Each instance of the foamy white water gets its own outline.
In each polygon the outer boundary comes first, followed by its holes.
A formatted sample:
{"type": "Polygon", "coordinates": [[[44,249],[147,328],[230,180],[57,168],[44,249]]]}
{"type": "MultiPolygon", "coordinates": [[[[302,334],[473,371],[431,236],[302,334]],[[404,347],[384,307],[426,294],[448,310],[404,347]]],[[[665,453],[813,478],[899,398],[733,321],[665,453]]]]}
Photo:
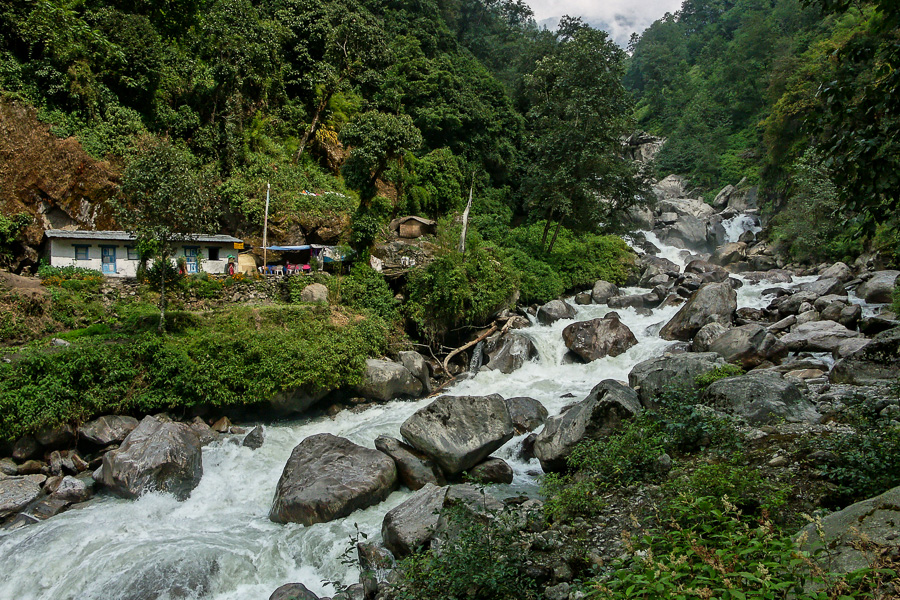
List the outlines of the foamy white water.
{"type": "MultiPolygon", "coordinates": [[[[394,492],[385,502],[337,521],[309,526],[272,524],[267,516],[282,469],[295,445],[311,434],[329,432],[370,448],[378,434],[398,437],[401,423],[430,399],[411,402],[395,401],[356,414],[346,411],[331,419],[326,417],[267,426],[265,444],[257,451],[222,442],[203,450],[204,479],[185,502],[179,502],[169,495],[151,494],[134,501],[105,497],[87,506],[16,531],[0,533],[0,562],[3,566],[0,600],[167,600],[177,598],[199,598],[219,600],[264,600],[283,583],[301,582],[319,595],[332,595],[333,589],[322,580],[354,583],[358,573],[339,563],[356,523],[372,539],[378,539],[384,514],[411,495],[407,489],[394,492]]],[[[500,394],[505,397],[528,396],[541,400],[551,414],[558,414],[565,405],[583,399],[598,382],[610,378],[625,381],[634,364],[663,353],[670,344],[655,334],[679,309],[671,306],[643,317],[631,308],[615,310],[640,342],[619,357],[609,357],[586,364],[566,364],[561,331],[574,320],[560,321],[549,326],[538,325],[516,332],[532,339],[541,357],[509,375],[493,371],[483,371],[449,390],[456,395],[500,394]]],[[[507,460],[516,472],[512,486],[503,486],[506,492],[536,493],[538,461],[524,462],[516,457],[523,436],[517,436],[495,454],[507,460]]],[[[786,287],[814,278],[796,278],[794,284],[747,284],[738,291],[738,306],[764,307],[772,298],[759,293],[765,288],[786,287]]],[[[661,255],[684,267],[684,251],[661,243],[651,231],[646,238],[662,250],[661,255]]],[[[577,306],[576,320],[593,319],[611,311],[604,305],[577,306]]]]}
{"type": "Polygon", "coordinates": [[[733,218],[723,221],[722,225],[726,233],[726,242],[730,243],[737,242],[740,236],[747,231],[751,231],[758,234],[762,229],[758,217],[744,213],[740,213],[733,218]]]}

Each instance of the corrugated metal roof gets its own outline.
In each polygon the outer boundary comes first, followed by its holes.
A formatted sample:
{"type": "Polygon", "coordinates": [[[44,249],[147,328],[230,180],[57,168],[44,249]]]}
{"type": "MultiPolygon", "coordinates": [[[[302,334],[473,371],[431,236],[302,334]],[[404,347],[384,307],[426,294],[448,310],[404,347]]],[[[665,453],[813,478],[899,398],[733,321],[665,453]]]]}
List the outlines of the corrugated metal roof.
{"type": "MultiPolygon", "coordinates": [[[[135,236],[124,231],[99,231],[77,230],[67,230],[55,229],[44,231],[45,235],[49,238],[70,239],[80,239],[104,241],[104,240],[115,241],[131,241],[135,240],[135,236]]],[[[185,239],[180,241],[191,242],[204,242],[209,243],[213,242],[226,243],[243,242],[241,239],[226,235],[185,234],[185,239]]]]}

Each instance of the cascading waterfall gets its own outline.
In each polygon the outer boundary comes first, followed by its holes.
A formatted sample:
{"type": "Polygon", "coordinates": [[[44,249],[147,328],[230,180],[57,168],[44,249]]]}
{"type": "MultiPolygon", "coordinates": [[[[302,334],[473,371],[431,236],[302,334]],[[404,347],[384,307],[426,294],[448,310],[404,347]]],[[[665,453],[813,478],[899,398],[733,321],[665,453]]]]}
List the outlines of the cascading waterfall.
{"type": "Polygon", "coordinates": [[[730,219],[723,221],[722,225],[726,233],[726,242],[729,243],[737,242],[742,234],[747,231],[758,233],[762,230],[758,217],[744,213],[740,213],[730,219]]]}
{"type": "MultiPolygon", "coordinates": [[[[273,524],[267,517],[279,476],[294,446],[310,434],[329,432],[370,448],[378,434],[398,437],[401,423],[430,399],[409,402],[395,401],[357,413],[345,411],[335,416],[268,425],[265,444],[257,451],[222,441],[203,449],[204,479],[184,503],[168,495],[150,494],[133,501],[104,497],[35,525],[0,534],[0,560],[5,574],[0,583],[0,598],[71,600],[139,600],[201,597],[218,600],[264,600],[283,583],[301,582],[321,596],[334,593],[327,581],[354,582],[357,574],[339,563],[356,523],[371,539],[379,539],[382,515],[411,495],[407,489],[394,492],[385,502],[337,521],[310,526],[273,524]]],[[[634,364],[661,354],[669,344],[654,333],[679,310],[670,306],[643,317],[630,308],[616,310],[640,342],[618,357],[609,357],[586,364],[566,362],[561,331],[574,320],[562,320],[548,326],[538,324],[516,333],[530,337],[541,357],[508,375],[495,371],[481,371],[450,390],[457,395],[501,394],[505,397],[529,396],[540,400],[553,415],[569,403],[583,399],[595,385],[606,378],[625,380],[634,364]]],[[[514,467],[514,482],[502,492],[536,494],[540,468],[537,461],[523,462],[517,455],[522,436],[516,437],[496,453],[514,467]]],[[[773,284],[747,285],[738,290],[738,306],[765,306],[770,299],[759,292],[773,284]]],[[[661,243],[651,231],[645,237],[662,250],[660,255],[684,266],[684,251],[661,243]]],[[[576,306],[576,321],[597,318],[611,311],[604,305],[576,306]]],[[[623,293],[646,291],[625,289],[623,293]]]]}

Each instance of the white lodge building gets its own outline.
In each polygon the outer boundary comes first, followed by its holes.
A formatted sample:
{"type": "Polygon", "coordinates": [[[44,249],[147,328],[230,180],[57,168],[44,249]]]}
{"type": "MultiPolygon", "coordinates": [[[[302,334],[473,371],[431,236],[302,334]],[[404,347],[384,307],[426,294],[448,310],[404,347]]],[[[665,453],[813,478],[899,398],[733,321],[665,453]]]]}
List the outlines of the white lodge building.
{"type": "MultiPolygon", "coordinates": [[[[124,231],[96,231],[55,229],[44,231],[47,241],[45,256],[50,265],[59,267],[74,266],[95,269],[110,277],[135,277],[139,261],[134,236],[124,231]]],[[[204,271],[210,273],[223,273],[227,266],[229,254],[233,255],[237,264],[238,249],[244,247],[241,239],[225,235],[195,235],[175,243],[175,258],[182,256],[186,259],[189,274],[204,271]]]]}

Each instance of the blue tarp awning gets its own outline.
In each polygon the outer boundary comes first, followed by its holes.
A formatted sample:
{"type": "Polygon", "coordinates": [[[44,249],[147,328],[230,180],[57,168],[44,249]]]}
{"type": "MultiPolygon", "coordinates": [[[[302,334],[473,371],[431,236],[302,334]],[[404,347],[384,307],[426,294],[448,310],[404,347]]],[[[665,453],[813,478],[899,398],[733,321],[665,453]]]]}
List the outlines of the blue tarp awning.
{"type": "Polygon", "coordinates": [[[292,252],[309,250],[313,247],[310,245],[302,245],[298,246],[271,246],[265,247],[265,249],[275,251],[288,252],[292,252]]]}

